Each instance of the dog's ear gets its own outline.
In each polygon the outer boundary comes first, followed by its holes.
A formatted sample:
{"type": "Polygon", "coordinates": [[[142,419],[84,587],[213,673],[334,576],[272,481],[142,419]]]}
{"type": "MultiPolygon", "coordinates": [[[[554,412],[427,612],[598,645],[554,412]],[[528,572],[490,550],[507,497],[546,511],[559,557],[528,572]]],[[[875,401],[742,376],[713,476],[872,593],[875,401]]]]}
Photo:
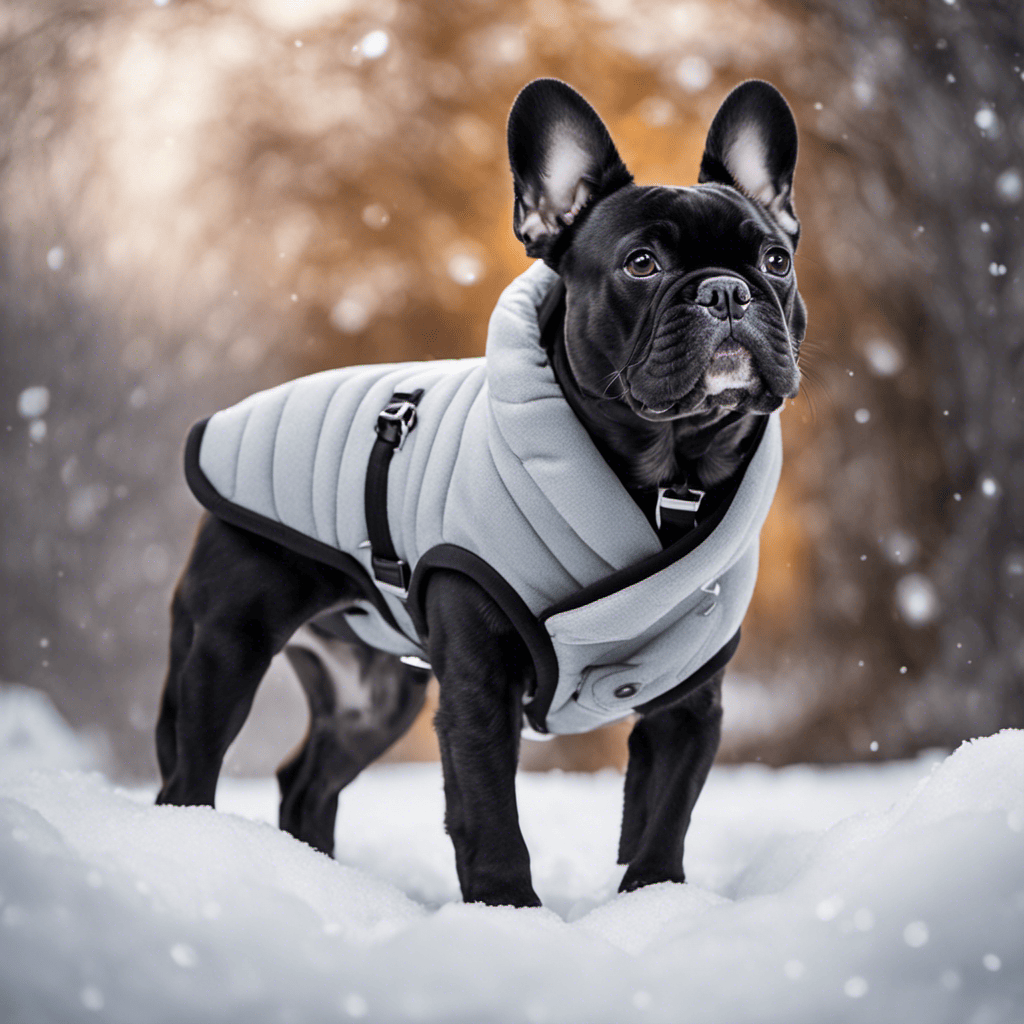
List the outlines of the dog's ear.
{"type": "Polygon", "coordinates": [[[799,236],[799,224],[792,205],[792,182],[797,156],[797,129],[792,113],[785,99],[775,87],[764,81],[750,80],[736,87],[723,102],[710,127],[700,170],[699,183],[715,182],[733,186],[765,207],[782,230],[796,243],[799,236]]]}
{"type": "Polygon", "coordinates": [[[530,255],[556,264],[559,239],[585,206],[632,182],[632,177],[621,160],[607,130],[597,113],[575,90],[557,79],[538,79],[523,88],[511,109],[508,125],[508,146],[515,191],[514,231],[530,255]]]}

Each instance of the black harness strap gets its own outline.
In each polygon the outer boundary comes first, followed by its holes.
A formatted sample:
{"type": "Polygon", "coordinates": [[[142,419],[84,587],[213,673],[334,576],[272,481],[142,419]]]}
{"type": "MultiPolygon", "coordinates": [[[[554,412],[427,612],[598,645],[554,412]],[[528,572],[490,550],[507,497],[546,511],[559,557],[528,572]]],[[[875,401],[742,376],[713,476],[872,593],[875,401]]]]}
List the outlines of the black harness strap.
{"type": "Polygon", "coordinates": [[[376,425],[377,438],[370,453],[367,470],[364,495],[365,513],[374,579],[379,586],[403,600],[407,600],[411,574],[410,566],[398,556],[394,547],[387,516],[387,485],[389,468],[394,452],[401,449],[409,432],[416,426],[417,406],[424,393],[423,388],[409,393],[395,392],[378,417],[376,425]]]}

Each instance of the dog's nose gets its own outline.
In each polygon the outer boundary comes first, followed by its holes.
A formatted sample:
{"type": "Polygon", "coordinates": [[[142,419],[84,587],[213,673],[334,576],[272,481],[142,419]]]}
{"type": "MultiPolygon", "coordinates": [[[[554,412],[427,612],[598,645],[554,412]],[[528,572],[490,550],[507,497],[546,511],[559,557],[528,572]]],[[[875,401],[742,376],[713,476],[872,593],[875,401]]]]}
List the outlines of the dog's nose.
{"type": "Polygon", "coordinates": [[[731,276],[716,276],[703,281],[697,290],[696,302],[705,307],[712,316],[721,320],[738,320],[742,318],[751,300],[750,292],[746,283],[740,278],[731,276]]]}

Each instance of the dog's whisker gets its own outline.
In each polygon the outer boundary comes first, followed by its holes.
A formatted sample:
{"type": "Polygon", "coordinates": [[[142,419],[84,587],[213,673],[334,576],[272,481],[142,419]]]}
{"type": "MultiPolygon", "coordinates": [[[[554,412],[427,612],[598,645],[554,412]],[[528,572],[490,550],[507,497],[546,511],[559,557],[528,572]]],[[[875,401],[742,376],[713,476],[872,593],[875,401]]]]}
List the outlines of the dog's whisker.
{"type": "Polygon", "coordinates": [[[622,380],[622,371],[619,370],[612,373],[607,379],[607,383],[600,397],[602,399],[606,399],[610,397],[619,397],[617,396],[609,396],[609,391],[616,381],[620,381],[624,384],[624,380],[622,380]]]}
{"type": "Polygon", "coordinates": [[[826,382],[815,367],[801,366],[801,372],[802,384],[799,397],[806,402],[812,424],[818,422],[818,399],[820,398],[824,405],[829,408],[835,408],[835,401],[826,382]]]}

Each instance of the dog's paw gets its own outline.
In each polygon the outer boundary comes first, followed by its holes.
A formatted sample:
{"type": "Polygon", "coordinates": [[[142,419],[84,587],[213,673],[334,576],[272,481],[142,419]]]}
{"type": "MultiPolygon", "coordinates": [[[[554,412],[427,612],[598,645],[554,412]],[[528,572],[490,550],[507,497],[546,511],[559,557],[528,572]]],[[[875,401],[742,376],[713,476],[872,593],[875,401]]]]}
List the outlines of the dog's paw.
{"type": "Polygon", "coordinates": [[[631,892],[646,886],[667,882],[685,883],[685,877],[682,868],[674,871],[666,868],[642,867],[635,868],[630,866],[625,873],[619,887],[619,892],[631,892]]]}
{"type": "Polygon", "coordinates": [[[523,886],[517,885],[509,886],[479,887],[473,894],[464,896],[465,902],[470,903],[480,903],[491,906],[509,906],[518,908],[529,907],[541,907],[542,903],[530,884],[523,886]]]}

